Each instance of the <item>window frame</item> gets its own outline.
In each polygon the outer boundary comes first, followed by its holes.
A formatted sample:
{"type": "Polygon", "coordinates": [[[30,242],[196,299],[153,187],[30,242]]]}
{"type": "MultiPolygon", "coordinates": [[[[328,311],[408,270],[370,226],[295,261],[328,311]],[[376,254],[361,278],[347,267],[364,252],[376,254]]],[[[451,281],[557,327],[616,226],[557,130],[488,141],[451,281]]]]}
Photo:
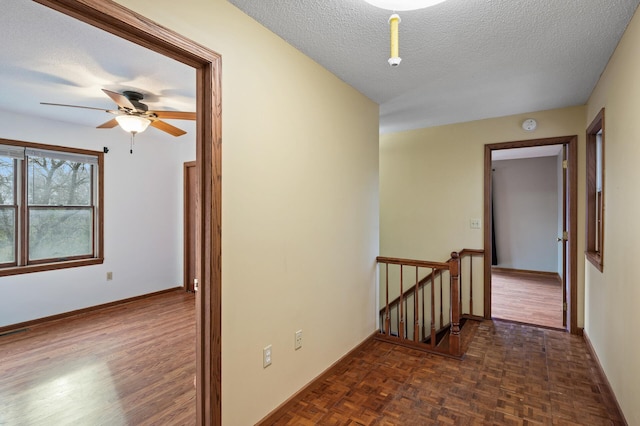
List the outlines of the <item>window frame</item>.
{"type": "MultiPolygon", "coordinates": [[[[99,151],[5,139],[0,138],[0,145],[9,145],[31,149],[97,157],[97,165],[91,165],[92,168],[97,166],[97,171],[91,170],[92,178],[98,181],[91,184],[91,205],[82,207],[92,210],[92,247],[91,254],[61,258],[29,260],[28,246],[29,232],[29,208],[61,208],[57,206],[29,206],[27,198],[27,157],[20,163],[14,158],[15,181],[14,186],[15,198],[16,206],[15,263],[0,264],[0,277],[29,273],[93,265],[102,264],[104,259],[104,153],[99,151]]],[[[62,208],[75,207],[73,206],[64,206],[62,208]]]]}
{"type": "Polygon", "coordinates": [[[18,177],[18,170],[17,159],[14,158],[12,161],[13,165],[14,181],[13,190],[13,204],[0,204],[0,209],[13,210],[14,218],[14,238],[13,245],[14,259],[12,262],[8,262],[0,263],[0,268],[13,267],[17,266],[18,252],[19,247],[18,244],[18,238],[17,238],[19,234],[18,229],[19,220],[18,194],[16,180],[18,177]]]}
{"type": "Polygon", "coordinates": [[[602,108],[588,127],[586,133],[586,240],[585,255],[587,260],[603,273],[604,265],[604,228],[605,200],[605,109],[602,108]],[[600,167],[598,170],[598,141],[600,141],[600,167]],[[600,190],[598,194],[597,183],[599,173],[601,180],[600,190]]]}

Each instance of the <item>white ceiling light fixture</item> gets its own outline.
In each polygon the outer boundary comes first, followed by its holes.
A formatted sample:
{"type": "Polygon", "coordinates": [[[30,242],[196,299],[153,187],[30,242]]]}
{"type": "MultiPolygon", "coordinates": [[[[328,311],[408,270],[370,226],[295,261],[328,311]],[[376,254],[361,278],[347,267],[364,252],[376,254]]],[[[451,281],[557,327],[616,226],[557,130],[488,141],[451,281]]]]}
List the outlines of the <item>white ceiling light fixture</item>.
{"type": "Polygon", "coordinates": [[[115,117],[115,119],[121,128],[125,131],[131,134],[130,147],[130,154],[133,154],[133,147],[134,143],[135,135],[141,132],[145,131],[151,122],[151,120],[141,116],[135,115],[131,115],[123,114],[115,117]]]}
{"type": "Polygon", "coordinates": [[[436,5],[447,0],[364,0],[368,3],[379,8],[395,11],[408,11],[421,9],[436,5]]]}
{"type": "Polygon", "coordinates": [[[145,131],[151,122],[149,119],[142,117],[134,115],[120,115],[115,118],[122,129],[134,135],[138,133],[145,131]]]}
{"type": "MultiPolygon", "coordinates": [[[[443,2],[447,0],[364,0],[368,3],[379,8],[395,11],[410,11],[429,7],[443,2]]],[[[388,60],[389,66],[396,67],[400,64],[401,60],[399,56],[399,44],[398,37],[399,24],[401,20],[398,14],[394,13],[389,17],[390,35],[390,57],[388,60]]]]}

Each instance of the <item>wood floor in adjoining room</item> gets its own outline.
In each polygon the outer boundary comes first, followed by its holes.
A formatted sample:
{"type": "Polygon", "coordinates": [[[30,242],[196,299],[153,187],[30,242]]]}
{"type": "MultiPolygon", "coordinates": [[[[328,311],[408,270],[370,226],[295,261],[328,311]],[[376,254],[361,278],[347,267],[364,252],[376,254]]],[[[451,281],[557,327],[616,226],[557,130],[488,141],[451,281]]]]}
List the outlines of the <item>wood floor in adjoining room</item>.
{"type": "Polygon", "coordinates": [[[0,426],[42,425],[195,425],[195,391],[193,384],[195,369],[195,299],[193,294],[175,291],[96,311],[32,328],[25,332],[0,336],[0,426]]]}
{"type": "Polygon", "coordinates": [[[399,425],[403,426],[446,425],[624,425],[615,407],[615,403],[606,390],[582,338],[565,332],[500,321],[484,321],[480,325],[464,359],[458,360],[430,354],[380,341],[370,341],[338,365],[328,376],[299,395],[275,414],[270,425],[399,425]]]}
{"type": "Polygon", "coordinates": [[[492,270],[491,301],[492,317],[502,319],[555,328],[563,328],[563,312],[562,287],[558,278],[543,275],[512,271],[507,272],[492,270]]]}

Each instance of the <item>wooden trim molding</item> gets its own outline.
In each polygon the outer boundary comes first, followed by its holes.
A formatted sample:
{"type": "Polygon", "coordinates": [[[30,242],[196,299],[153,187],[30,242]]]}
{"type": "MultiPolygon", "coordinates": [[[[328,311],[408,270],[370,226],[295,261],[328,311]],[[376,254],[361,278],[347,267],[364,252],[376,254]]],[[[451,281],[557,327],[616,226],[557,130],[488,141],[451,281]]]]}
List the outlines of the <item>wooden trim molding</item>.
{"type": "Polygon", "coordinates": [[[568,327],[572,334],[578,334],[577,315],[577,242],[578,238],[577,231],[577,180],[578,176],[577,149],[578,139],[576,135],[490,144],[485,145],[484,168],[484,246],[485,253],[484,260],[484,311],[486,319],[491,319],[491,275],[492,267],[491,263],[492,243],[491,239],[492,231],[491,215],[492,211],[491,201],[492,195],[491,174],[492,166],[491,162],[492,156],[492,151],[496,150],[551,145],[568,145],[568,165],[569,191],[568,214],[570,226],[568,230],[569,234],[568,246],[569,260],[569,265],[567,269],[567,279],[569,286],[567,305],[568,327]]]}
{"type": "Polygon", "coordinates": [[[605,109],[602,108],[586,130],[586,198],[585,217],[585,258],[602,273],[604,264],[604,245],[605,181],[605,109]],[[601,131],[601,168],[597,168],[597,135],[601,131]],[[597,176],[601,171],[601,192],[597,194],[597,176]]]}
{"type": "Polygon", "coordinates": [[[491,201],[493,196],[492,179],[492,149],[489,145],[485,145],[484,160],[484,203],[483,207],[484,227],[484,248],[485,252],[484,259],[484,315],[485,319],[492,319],[491,308],[492,304],[491,295],[491,273],[493,248],[492,241],[493,224],[491,219],[492,215],[492,205],[491,201]]]}
{"type": "Polygon", "coordinates": [[[183,286],[186,291],[195,291],[193,283],[190,276],[192,261],[195,265],[195,259],[193,259],[193,248],[196,244],[195,239],[195,231],[191,234],[192,226],[196,225],[192,222],[195,218],[190,217],[189,202],[193,196],[197,196],[197,182],[192,186],[189,185],[195,183],[190,181],[189,176],[189,170],[197,166],[195,161],[191,161],[183,163],[183,286]]]}
{"type": "Polygon", "coordinates": [[[110,0],[33,0],[39,3],[149,49],[196,68],[196,165],[199,184],[198,191],[196,268],[199,276],[200,289],[196,297],[196,424],[201,425],[221,425],[221,227],[222,132],[221,55],[184,37],[110,0]]]}
{"type": "Polygon", "coordinates": [[[570,224],[569,231],[569,239],[568,244],[570,261],[567,270],[568,280],[570,280],[570,292],[568,300],[568,310],[567,315],[569,315],[568,321],[570,333],[575,334],[579,333],[577,318],[578,308],[577,304],[578,302],[578,275],[577,271],[578,267],[577,261],[578,223],[578,141],[577,136],[573,136],[569,141],[568,146],[568,161],[569,165],[568,174],[570,193],[569,192],[568,215],[570,224]]]}
{"type": "Polygon", "coordinates": [[[255,425],[258,426],[267,426],[275,424],[275,421],[284,413],[290,410],[296,402],[298,397],[304,393],[312,390],[321,385],[326,378],[335,373],[336,368],[343,362],[351,357],[363,348],[368,343],[374,340],[379,333],[377,329],[369,336],[346,354],[335,362],[325,370],[272,411],[255,425]]]}
{"type": "Polygon", "coordinates": [[[609,381],[603,369],[599,359],[591,342],[585,330],[582,334],[588,350],[597,368],[599,377],[596,383],[604,400],[605,405],[610,409],[615,409],[621,420],[622,419],[625,425],[628,425],[621,408],[609,381]]]}
{"type": "Polygon", "coordinates": [[[560,275],[556,272],[539,271],[531,270],[525,270],[519,269],[507,268],[492,266],[492,271],[506,274],[523,275],[530,275],[544,277],[549,278],[553,278],[561,283],[562,279],[560,275]]]}
{"type": "Polygon", "coordinates": [[[67,261],[46,263],[4,268],[0,269],[0,277],[47,271],[71,268],[94,265],[103,264],[104,259],[101,257],[99,258],[94,258],[71,260],[67,261]]]}
{"type": "MultiPolygon", "coordinates": [[[[515,320],[500,318],[493,318],[492,321],[504,322],[505,323],[515,324],[527,326],[531,327],[533,325],[530,323],[515,320]]],[[[553,330],[564,332],[566,332],[566,328],[549,326],[547,325],[535,324],[534,327],[542,329],[553,330]]],[[[575,333],[578,334],[579,336],[579,333],[575,333]]]]}
{"type": "Polygon", "coordinates": [[[52,322],[64,320],[73,317],[93,312],[102,309],[124,304],[143,299],[148,298],[162,294],[179,291],[183,291],[183,287],[175,287],[151,293],[120,300],[76,310],[37,319],[0,327],[0,337],[4,334],[11,333],[22,329],[38,327],[52,322]]]}

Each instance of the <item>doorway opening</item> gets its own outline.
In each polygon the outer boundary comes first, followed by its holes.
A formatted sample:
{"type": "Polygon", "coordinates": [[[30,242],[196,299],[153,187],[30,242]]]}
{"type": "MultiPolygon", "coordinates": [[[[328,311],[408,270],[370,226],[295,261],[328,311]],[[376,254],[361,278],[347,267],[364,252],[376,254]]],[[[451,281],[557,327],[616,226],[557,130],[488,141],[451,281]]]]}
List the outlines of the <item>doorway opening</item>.
{"type": "Polygon", "coordinates": [[[485,212],[485,317],[501,319],[547,327],[565,329],[577,334],[576,284],[577,262],[577,136],[562,137],[485,145],[485,178],[484,182],[485,212]]]}
{"type": "Polygon", "coordinates": [[[200,283],[196,298],[196,412],[197,424],[221,425],[221,224],[221,58],[218,54],[115,3],[102,0],[33,0],[39,3],[192,67],[196,69],[196,169],[197,181],[201,184],[197,186],[196,236],[196,273],[200,283]]]}

